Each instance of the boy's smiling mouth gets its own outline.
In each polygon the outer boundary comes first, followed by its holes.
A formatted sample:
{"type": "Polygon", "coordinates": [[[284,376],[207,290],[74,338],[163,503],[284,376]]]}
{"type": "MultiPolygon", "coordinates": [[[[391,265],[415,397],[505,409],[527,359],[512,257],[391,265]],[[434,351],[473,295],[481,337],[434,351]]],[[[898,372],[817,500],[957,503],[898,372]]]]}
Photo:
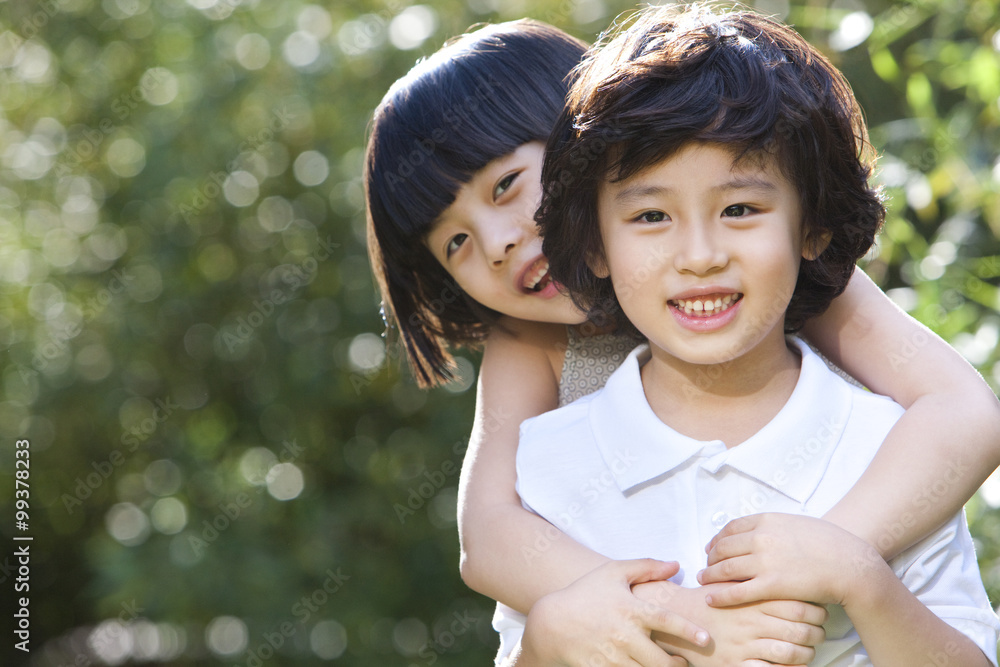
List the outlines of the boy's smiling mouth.
{"type": "Polygon", "coordinates": [[[743,293],[728,293],[715,295],[710,294],[695,298],[675,299],[667,301],[670,306],[689,315],[696,317],[709,317],[717,315],[731,308],[733,304],[742,299],[743,293]]]}

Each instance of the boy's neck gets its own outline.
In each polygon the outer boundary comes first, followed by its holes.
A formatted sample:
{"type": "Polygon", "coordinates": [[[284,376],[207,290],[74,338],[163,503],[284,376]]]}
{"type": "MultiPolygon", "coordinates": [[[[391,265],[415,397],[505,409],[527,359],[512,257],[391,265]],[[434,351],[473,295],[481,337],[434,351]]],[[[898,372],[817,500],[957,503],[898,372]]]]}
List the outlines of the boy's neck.
{"type": "Polygon", "coordinates": [[[798,380],[801,359],[797,351],[790,348],[783,336],[766,344],[758,345],[753,351],[727,362],[710,365],[686,363],[651,345],[651,358],[640,370],[645,397],[655,414],[675,431],[697,440],[721,440],[730,448],[747,440],[774,418],[790,397],[798,380]]]}

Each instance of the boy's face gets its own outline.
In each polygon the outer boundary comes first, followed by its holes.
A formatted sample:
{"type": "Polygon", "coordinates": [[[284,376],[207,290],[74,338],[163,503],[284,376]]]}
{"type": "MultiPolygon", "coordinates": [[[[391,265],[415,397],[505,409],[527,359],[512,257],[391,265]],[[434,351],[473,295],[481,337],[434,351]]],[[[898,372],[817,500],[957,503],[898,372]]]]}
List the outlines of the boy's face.
{"type": "Polygon", "coordinates": [[[541,240],[533,217],[541,196],[540,176],[545,146],[540,142],[530,142],[522,145],[512,153],[488,164],[458,191],[455,201],[441,215],[425,241],[432,253],[468,295],[483,305],[509,316],[524,320],[573,324],[582,322],[585,318],[547,274],[548,262],[541,250],[541,240]]]}
{"type": "Polygon", "coordinates": [[[681,362],[700,365],[722,363],[740,357],[767,340],[784,344],[783,319],[795,285],[804,248],[803,229],[797,191],[770,159],[764,166],[751,159],[735,167],[731,152],[714,144],[690,144],[673,156],[625,180],[604,183],[599,192],[598,209],[604,249],[603,261],[592,262],[598,275],[610,275],[625,316],[650,340],[654,356],[660,351],[681,362]]]}

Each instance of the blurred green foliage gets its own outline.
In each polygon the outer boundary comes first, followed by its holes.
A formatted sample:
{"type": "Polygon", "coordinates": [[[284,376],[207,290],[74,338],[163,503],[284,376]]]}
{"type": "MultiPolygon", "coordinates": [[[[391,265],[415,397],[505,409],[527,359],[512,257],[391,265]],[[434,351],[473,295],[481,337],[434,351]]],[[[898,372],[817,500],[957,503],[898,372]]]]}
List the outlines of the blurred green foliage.
{"type": "MultiPolygon", "coordinates": [[[[313,4],[292,0],[8,0],[0,4],[0,450],[4,617],[11,619],[15,440],[30,439],[31,655],[13,651],[10,630],[4,630],[3,665],[226,664],[488,665],[495,648],[490,603],[459,580],[454,490],[472,414],[475,357],[467,352],[462,380],[445,389],[420,392],[380,337],[382,326],[365,253],[361,164],[367,121],[386,88],[419,58],[474,23],[532,15],[591,41],[629,3],[617,0],[443,0],[420,6],[391,0],[351,0],[313,4]]],[[[757,7],[785,18],[832,57],[848,76],[868,116],[891,202],[885,233],[865,267],[901,306],[949,340],[997,386],[1000,284],[1000,37],[999,0],[834,1],[762,0],[757,7]]],[[[991,598],[1000,597],[1000,490],[990,482],[968,508],[991,598]]],[[[900,349],[900,364],[919,353],[919,340],[900,349]]]]}

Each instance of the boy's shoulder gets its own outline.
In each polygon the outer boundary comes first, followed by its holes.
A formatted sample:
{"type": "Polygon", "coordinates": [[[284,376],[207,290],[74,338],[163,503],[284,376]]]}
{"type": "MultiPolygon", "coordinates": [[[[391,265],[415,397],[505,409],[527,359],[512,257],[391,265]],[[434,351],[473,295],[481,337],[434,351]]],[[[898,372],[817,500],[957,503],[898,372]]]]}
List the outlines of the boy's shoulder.
{"type": "Polygon", "coordinates": [[[904,413],[905,409],[891,397],[872,392],[847,375],[845,371],[833,365],[831,361],[800,339],[795,339],[800,341],[800,347],[804,357],[808,354],[823,364],[829,372],[822,377],[825,383],[845,387],[850,394],[852,403],[852,412],[868,415],[880,415],[886,418],[896,419],[904,413]]]}
{"type": "MultiPolygon", "coordinates": [[[[526,465],[534,469],[545,461],[571,454],[574,460],[579,461],[585,458],[588,448],[585,443],[594,441],[590,420],[591,406],[604,390],[602,388],[569,404],[528,419],[520,426],[520,439],[517,452],[518,467],[526,465]]],[[[592,446],[588,449],[596,454],[596,449],[592,446]]]]}
{"type": "Polygon", "coordinates": [[[605,391],[603,387],[594,392],[562,406],[530,418],[521,423],[521,436],[534,435],[562,428],[578,426],[584,426],[591,409],[591,404],[605,391]]]}
{"type": "MultiPolygon", "coordinates": [[[[870,438],[862,437],[865,431],[887,431],[901,416],[906,410],[890,397],[874,393],[851,379],[840,369],[835,366],[825,357],[800,338],[790,336],[790,342],[797,346],[802,356],[804,368],[807,363],[812,366],[812,377],[818,381],[819,387],[825,388],[824,392],[832,400],[835,395],[842,396],[849,401],[847,430],[844,435],[849,446],[857,446],[859,440],[869,442],[870,438]]],[[[876,445],[881,443],[881,439],[876,438],[876,445]]]]}
{"type": "MultiPolygon", "coordinates": [[[[608,399],[609,385],[604,386],[596,391],[563,406],[523,421],[520,428],[520,438],[516,456],[516,463],[519,489],[529,488],[545,490],[547,496],[572,479],[584,479],[590,476],[603,474],[608,465],[606,451],[599,445],[593,418],[595,408],[599,410],[601,403],[608,399]]],[[[627,415],[622,415],[622,419],[628,419],[627,415]]]]}

